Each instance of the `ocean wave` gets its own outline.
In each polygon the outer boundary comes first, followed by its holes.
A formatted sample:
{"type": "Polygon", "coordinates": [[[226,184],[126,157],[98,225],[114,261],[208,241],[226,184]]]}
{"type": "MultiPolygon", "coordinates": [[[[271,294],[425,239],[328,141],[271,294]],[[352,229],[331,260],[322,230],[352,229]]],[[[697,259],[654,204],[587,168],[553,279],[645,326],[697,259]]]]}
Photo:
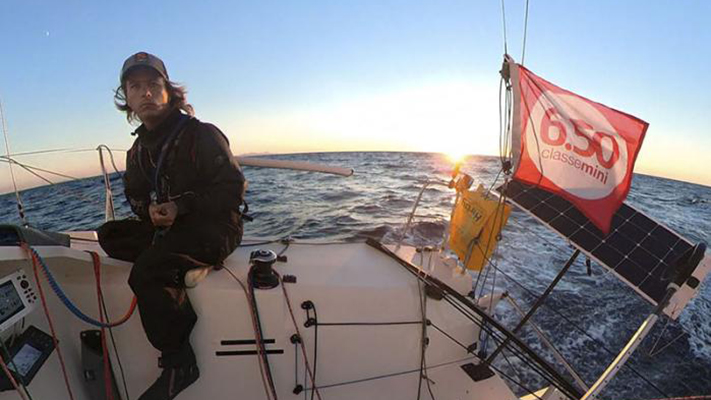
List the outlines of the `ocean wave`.
{"type": "MultiPolygon", "coordinates": [[[[349,178],[334,176],[244,167],[249,183],[247,196],[254,221],[245,224],[245,235],[327,239],[352,241],[372,238],[389,243],[399,242],[406,221],[424,180],[434,178],[448,181],[450,164],[444,163],[440,155],[416,153],[315,153],[296,155],[279,155],[274,158],[330,163],[352,167],[358,172],[349,178]]],[[[593,265],[591,277],[581,260],[574,264],[533,319],[574,363],[590,384],[613,357],[605,348],[614,353],[620,349],[654,307],[600,266],[593,265]],[[561,311],[577,328],[572,327],[552,310],[561,311]],[[578,327],[591,336],[581,334],[578,327]]],[[[631,364],[668,394],[679,396],[711,392],[711,384],[705,374],[711,367],[711,290],[707,282],[679,319],[678,325],[670,324],[660,343],[666,344],[682,329],[688,334],[654,357],[648,356],[650,344],[660,333],[665,322],[661,321],[644,344],[644,350],[635,354],[631,364]]],[[[506,290],[527,310],[536,299],[528,291],[539,294],[545,290],[573,251],[569,244],[524,212],[514,209],[494,258],[500,271],[508,275],[489,273],[484,286],[487,292],[494,283],[498,290],[506,290]]],[[[695,242],[711,242],[711,188],[641,175],[636,177],[627,202],[695,242]]],[[[51,230],[75,230],[96,229],[104,220],[103,179],[96,177],[23,191],[21,195],[31,224],[51,230]]],[[[444,233],[455,192],[439,186],[433,186],[424,193],[417,215],[427,219],[416,218],[405,238],[406,243],[419,246],[438,244],[444,233]]],[[[622,372],[602,397],[635,399],[645,393],[650,398],[661,397],[656,391],[649,392],[646,383],[634,374],[622,372]]],[[[488,188],[500,169],[497,157],[469,157],[462,168],[488,188]]],[[[0,221],[19,224],[14,194],[0,195],[0,221]]],[[[111,174],[117,213],[120,217],[131,216],[131,210],[123,197],[120,176],[111,174]]],[[[502,302],[495,315],[507,326],[514,327],[521,318],[502,302]]],[[[523,332],[524,341],[546,353],[528,327],[523,332]]],[[[523,375],[528,384],[535,385],[537,378],[523,375]]],[[[496,365],[504,368],[506,363],[500,360],[496,365]]],[[[516,367],[521,363],[510,358],[516,367]]]]}

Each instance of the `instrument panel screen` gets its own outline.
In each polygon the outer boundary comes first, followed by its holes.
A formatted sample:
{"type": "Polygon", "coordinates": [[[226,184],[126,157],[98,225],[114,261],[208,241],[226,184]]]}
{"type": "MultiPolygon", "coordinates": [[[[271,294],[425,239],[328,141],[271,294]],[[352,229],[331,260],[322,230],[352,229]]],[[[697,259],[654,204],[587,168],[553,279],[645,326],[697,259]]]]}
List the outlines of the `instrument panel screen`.
{"type": "Polygon", "coordinates": [[[1,324],[25,308],[23,302],[14,286],[12,281],[8,281],[0,285],[0,324],[1,324]]]}
{"type": "Polygon", "coordinates": [[[15,356],[13,358],[13,362],[7,367],[16,372],[20,372],[18,373],[25,377],[30,370],[39,359],[42,354],[42,352],[29,344],[25,343],[15,356]],[[16,365],[19,371],[15,371],[14,365],[16,365]]]}

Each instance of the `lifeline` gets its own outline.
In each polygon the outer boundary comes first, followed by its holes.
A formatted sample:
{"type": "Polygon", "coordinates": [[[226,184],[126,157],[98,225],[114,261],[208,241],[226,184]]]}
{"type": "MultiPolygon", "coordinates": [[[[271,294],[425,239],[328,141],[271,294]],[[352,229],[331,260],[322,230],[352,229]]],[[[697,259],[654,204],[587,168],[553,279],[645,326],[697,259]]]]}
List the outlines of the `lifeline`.
{"type": "Polygon", "coordinates": [[[555,150],[546,149],[541,152],[542,158],[566,163],[578,169],[591,176],[605,185],[609,174],[608,172],[604,172],[596,167],[586,163],[577,158],[572,155],[555,150]]]}

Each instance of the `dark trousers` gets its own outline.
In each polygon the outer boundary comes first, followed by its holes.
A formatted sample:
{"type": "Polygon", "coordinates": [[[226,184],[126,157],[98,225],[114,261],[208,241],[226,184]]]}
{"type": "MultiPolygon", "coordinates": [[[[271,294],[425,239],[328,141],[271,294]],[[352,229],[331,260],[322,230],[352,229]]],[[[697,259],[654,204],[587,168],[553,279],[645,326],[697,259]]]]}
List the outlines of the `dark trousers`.
{"type": "Polygon", "coordinates": [[[137,298],[141,320],[148,339],[153,346],[162,353],[161,360],[162,367],[195,364],[195,356],[189,343],[189,337],[197,318],[186,293],[183,280],[186,271],[194,268],[220,264],[236,247],[241,239],[241,229],[236,230],[219,224],[203,223],[181,224],[177,222],[169,229],[157,233],[151,223],[137,220],[108,221],[98,229],[99,244],[109,256],[134,263],[128,282],[137,298]]]}

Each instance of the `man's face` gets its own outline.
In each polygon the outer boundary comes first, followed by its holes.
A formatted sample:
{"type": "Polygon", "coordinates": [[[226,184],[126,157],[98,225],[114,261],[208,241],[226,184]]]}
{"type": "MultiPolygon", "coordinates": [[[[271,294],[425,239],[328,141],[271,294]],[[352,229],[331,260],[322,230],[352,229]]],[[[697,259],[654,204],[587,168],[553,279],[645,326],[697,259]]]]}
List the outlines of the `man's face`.
{"type": "Polygon", "coordinates": [[[163,120],[168,113],[170,109],[168,102],[169,98],[164,79],[160,76],[158,72],[148,68],[140,68],[130,72],[125,81],[125,93],[128,106],[134,111],[141,121],[150,125],[155,125],[163,120]]]}

